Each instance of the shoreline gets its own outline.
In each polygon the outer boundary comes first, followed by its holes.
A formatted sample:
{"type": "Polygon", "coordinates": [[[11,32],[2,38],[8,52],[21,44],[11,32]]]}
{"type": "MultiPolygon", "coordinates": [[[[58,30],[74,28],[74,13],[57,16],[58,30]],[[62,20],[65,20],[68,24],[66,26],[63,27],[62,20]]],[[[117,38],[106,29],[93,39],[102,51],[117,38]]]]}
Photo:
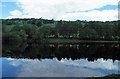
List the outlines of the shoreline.
{"type": "Polygon", "coordinates": [[[51,38],[47,39],[48,43],[106,43],[104,44],[116,43],[120,44],[120,41],[96,41],[92,40],[94,41],[90,40],[84,40],[72,39],[56,39],[58,38],[54,39],[49,39],[51,38]]]}

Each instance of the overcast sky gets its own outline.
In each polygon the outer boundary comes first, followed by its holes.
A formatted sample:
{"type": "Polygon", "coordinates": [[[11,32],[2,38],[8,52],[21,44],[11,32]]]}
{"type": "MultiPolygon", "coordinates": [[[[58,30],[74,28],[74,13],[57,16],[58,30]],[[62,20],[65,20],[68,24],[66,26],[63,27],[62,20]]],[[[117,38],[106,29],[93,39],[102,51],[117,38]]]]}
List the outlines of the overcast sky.
{"type": "Polygon", "coordinates": [[[2,8],[2,13],[0,17],[3,18],[41,18],[41,17],[46,19],[65,20],[82,20],[103,21],[108,21],[117,20],[118,18],[118,1],[120,0],[2,0],[2,4],[0,4],[0,8],[2,8]]]}

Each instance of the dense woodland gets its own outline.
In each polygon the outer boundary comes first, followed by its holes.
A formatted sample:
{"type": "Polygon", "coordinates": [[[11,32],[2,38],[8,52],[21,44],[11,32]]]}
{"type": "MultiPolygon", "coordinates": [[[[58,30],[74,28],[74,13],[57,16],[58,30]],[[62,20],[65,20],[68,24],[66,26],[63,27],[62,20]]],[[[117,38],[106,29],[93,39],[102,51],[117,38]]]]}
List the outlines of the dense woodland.
{"type": "Polygon", "coordinates": [[[86,40],[95,41],[119,41],[120,39],[120,28],[119,23],[120,21],[108,21],[104,22],[98,21],[82,21],[78,20],[74,21],[61,21],[63,20],[56,21],[52,19],[52,20],[45,19],[39,18],[41,19],[28,18],[30,19],[22,19],[16,18],[18,19],[2,19],[2,33],[3,43],[14,42],[24,42],[24,41],[37,43],[40,42],[46,42],[50,39],[54,38],[55,39],[74,39],[83,40],[88,41],[86,40]]]}

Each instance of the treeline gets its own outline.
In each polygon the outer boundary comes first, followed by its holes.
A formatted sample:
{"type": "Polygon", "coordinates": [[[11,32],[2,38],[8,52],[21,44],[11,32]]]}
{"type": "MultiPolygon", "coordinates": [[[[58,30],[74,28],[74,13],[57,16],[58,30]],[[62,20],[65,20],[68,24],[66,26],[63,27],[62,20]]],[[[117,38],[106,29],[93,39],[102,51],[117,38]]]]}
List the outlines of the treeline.
{"type": "Polygon", "coordinates": [[[119,41],[120,39],[120,27],[119,25],[120,21],[108,21],[104,22],[98,21],[79,21],[81,20],[73,21],[61,21],[63,20],[58,21],[45,19],[39,18],[41,19],[36,19],[32,18],[28,19],[22,19],[16,18],[18,19],[2,19],[2,32],[3,42],[12,42],[16,41],[21,42],[25,41],[29,42],[43,42],[47,41],[48,38],[56,38],[61,39],[59,38],[70,39],[88,40],[93,41],[101,41],[105,40],[110,41],[119,41]]]}

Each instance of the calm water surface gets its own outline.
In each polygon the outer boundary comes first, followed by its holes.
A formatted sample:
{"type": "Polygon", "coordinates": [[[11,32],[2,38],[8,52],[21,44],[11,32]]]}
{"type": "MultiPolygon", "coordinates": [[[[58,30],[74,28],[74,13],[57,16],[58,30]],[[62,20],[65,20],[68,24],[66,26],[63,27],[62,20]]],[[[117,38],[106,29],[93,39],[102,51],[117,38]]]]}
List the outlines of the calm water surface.
{"type": "Polygon", "coordinates": [[[2,59],[2,76],[5,77],[94,77],[99,77],[104,76],[110,74],[119,74],[119,70],[120,71],[118,67],[119,65],[118,63],[120,59],[120,55],[119,53],[120,49],[120,45],[118,44],[63,44],[56,44],[38,45],[31,45],[24,44],[20,45],[4,45],[3,48],[3,54],[2,58],[0,58],[1,61],[2,59]]]}

